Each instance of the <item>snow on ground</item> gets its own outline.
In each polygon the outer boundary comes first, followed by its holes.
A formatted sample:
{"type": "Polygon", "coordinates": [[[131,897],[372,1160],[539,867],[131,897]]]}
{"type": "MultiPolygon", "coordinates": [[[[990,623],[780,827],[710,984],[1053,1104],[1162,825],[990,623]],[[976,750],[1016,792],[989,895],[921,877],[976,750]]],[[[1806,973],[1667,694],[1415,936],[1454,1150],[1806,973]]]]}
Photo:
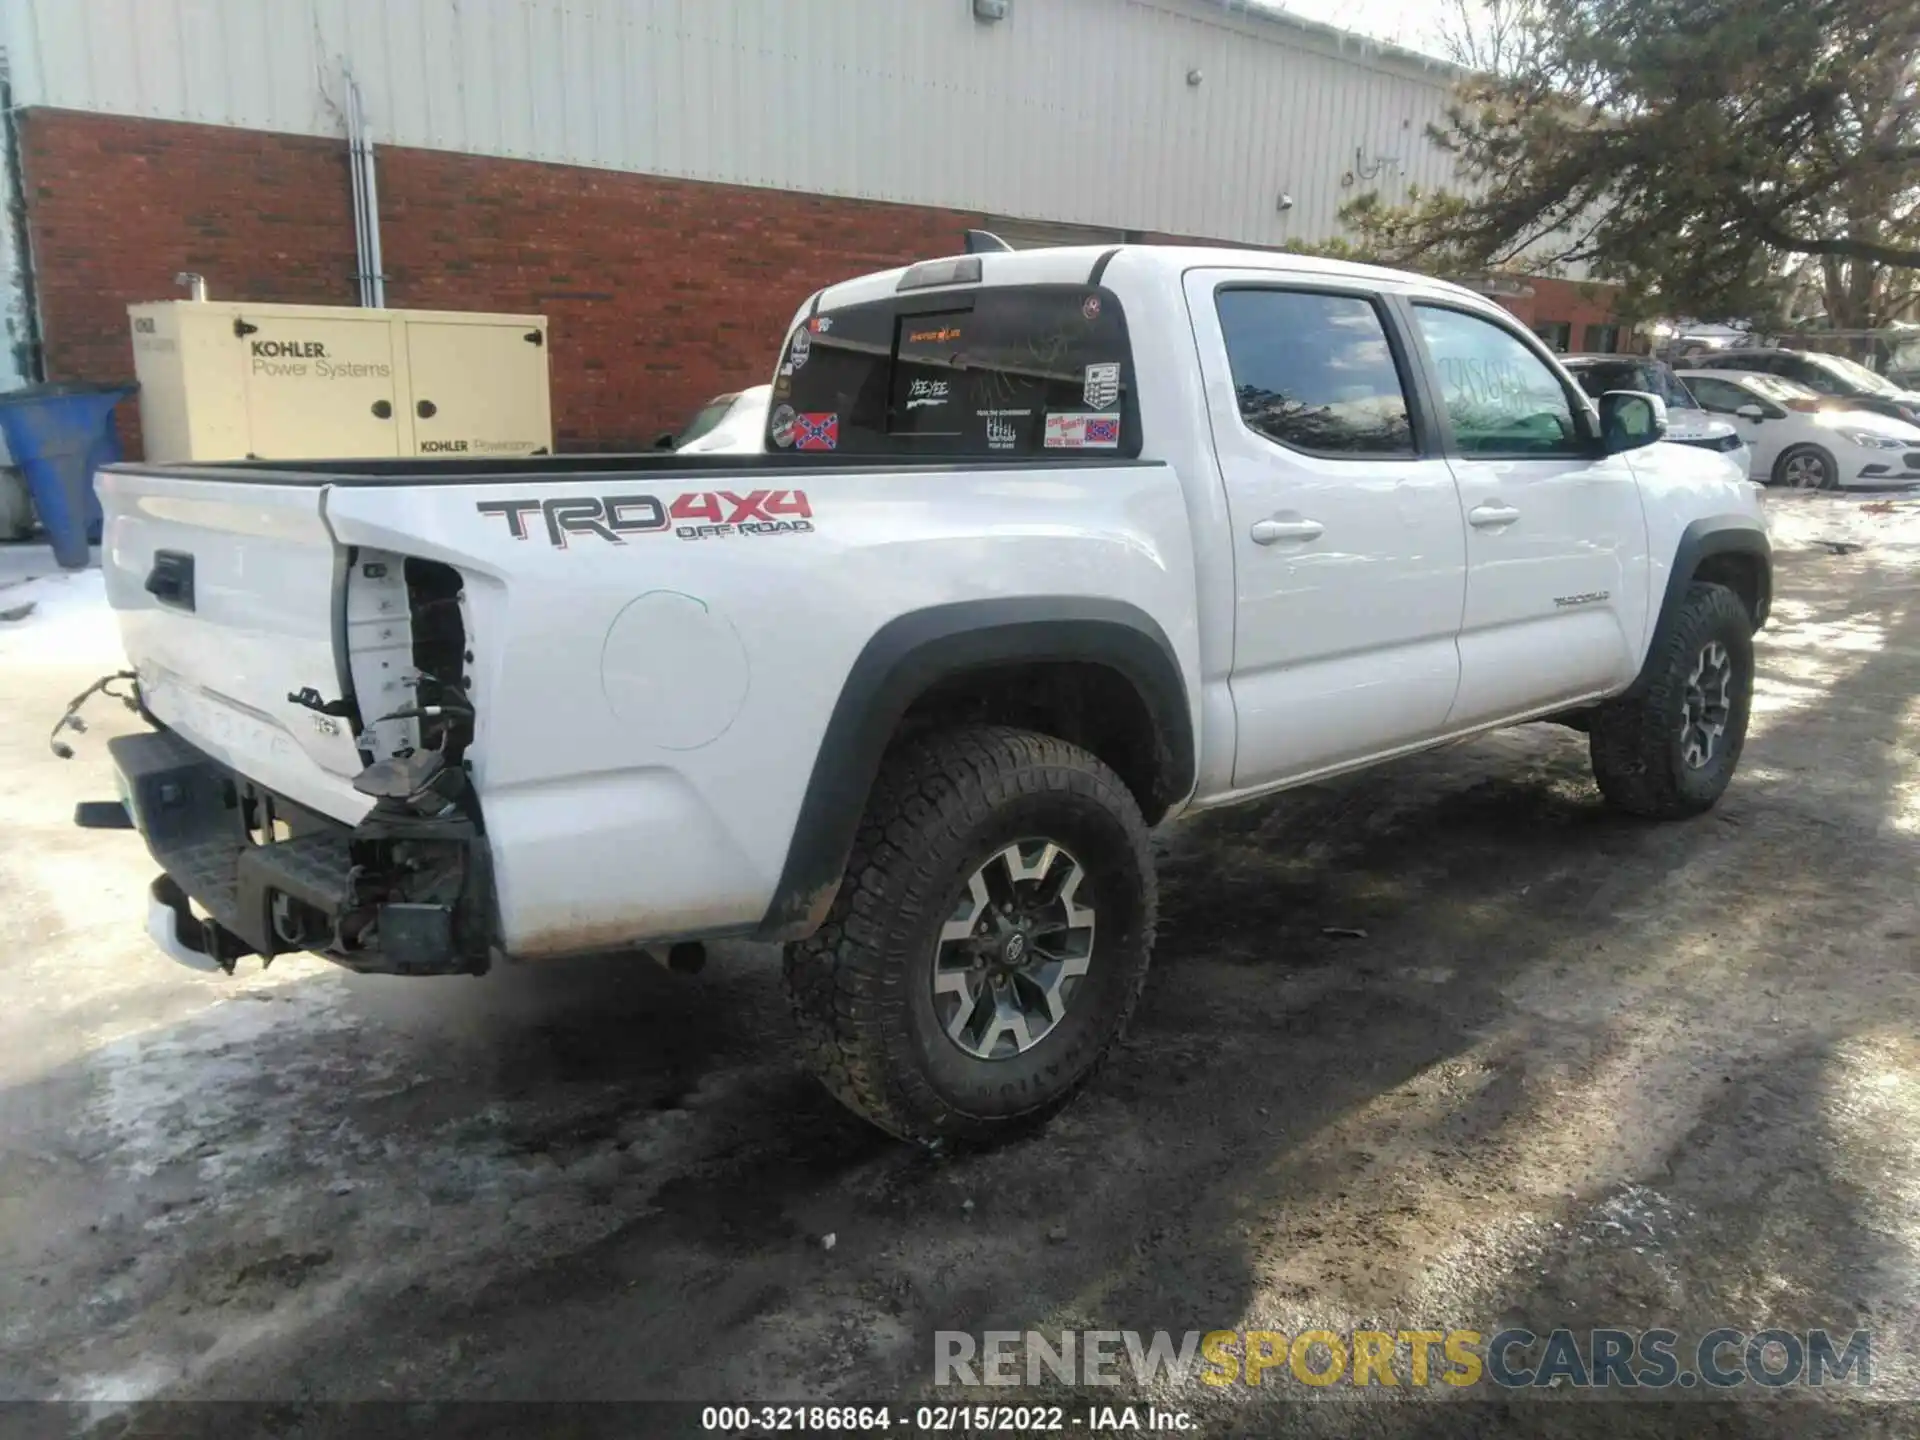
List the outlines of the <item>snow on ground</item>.
{"type": "Polygon", "coordinates": [[[0,579],[0,665],[32,664],[93,665],[103,671],[124,667],[125,661],[119,633],[106,597],[103,572],[96,568],[82,571],[59,571],[13,582],[0,579]],[[18,619],[3,618],[30,604],[32,608],[18,619]]]}
{"type": "Polygon", "coordinates": [[[1907,495],[1863,496],[1769,491],[1764,500],[1769,532],[1776,551],[1831,549],[1836,545],[1872,551],[1877,564],[1899,568],[1920,568],[1920,498],[1907,495]]]}

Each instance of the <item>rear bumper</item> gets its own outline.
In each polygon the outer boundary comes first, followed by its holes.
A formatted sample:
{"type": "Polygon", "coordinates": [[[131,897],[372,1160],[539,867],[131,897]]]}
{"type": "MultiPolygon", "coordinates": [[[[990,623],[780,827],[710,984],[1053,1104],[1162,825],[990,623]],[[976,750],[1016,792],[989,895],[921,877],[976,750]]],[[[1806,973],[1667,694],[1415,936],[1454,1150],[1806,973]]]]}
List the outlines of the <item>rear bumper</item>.
{"type": "Polygon", "coordinates": [[[482,973],[492,946],[485,846],[475,825],[461,814],[427,818],[376,810],[352,828],[257,787],[170,731],[109,740],[125,810],[164,872],[150,892],[148,931],[167,954],[197,968],[230,970],[239,958],[308,950],[360,971],[407,974],[482,973]]]}

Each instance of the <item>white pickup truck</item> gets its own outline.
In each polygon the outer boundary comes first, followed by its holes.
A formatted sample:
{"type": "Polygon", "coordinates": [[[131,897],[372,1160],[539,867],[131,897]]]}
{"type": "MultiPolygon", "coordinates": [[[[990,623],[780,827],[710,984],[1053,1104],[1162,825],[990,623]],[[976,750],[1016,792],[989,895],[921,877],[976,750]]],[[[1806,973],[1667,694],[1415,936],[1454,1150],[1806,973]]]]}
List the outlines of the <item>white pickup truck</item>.
{"type": "Polygon", "coordinates": [[[1267,253],[1130,246],[964,255],[855,279],[815,294],[798,310],[775,372],[765,454],[112,467],[101,474],[109,587],[153,732],[111,741],[124,799],[82,807],[81,823],[138,826],[159,864],[149,926],[176,959],[230,969],[237,957],[311,950],[357,970],[436,976],[607,948],[670,947],[687,962],[713,936],[780,940],[806,1057],[839,1099],[897,1136],[989,1139],[1050,1113],[1080,1087],[1121,1033],[1144,982],[1157,912],[1147,827],[1521,721],[1549,718],[1587,731],[1601,794],[1637,815],[1684,818],[1715,803],[1740,757],[1772,563],[1756,490],[1719,455],[1665,443],[1658,397],[1619,391],[1591,401],[1524,327],[1473,292],[1409,274],[1267,253]]]}

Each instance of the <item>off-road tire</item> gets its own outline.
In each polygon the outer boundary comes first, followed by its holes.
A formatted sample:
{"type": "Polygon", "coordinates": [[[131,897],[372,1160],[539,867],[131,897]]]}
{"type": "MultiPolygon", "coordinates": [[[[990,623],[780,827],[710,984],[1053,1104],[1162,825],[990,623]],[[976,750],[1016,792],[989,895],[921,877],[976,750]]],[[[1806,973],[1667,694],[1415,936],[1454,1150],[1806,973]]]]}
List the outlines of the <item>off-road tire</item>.
{"type": "Polygon", "coordinates": [[[1749,717],[1754,672],[1751,617],[1738,597],[1727,586],[1696,582],[1688,587],[1674,624],[1658,644],[1643,684],[1627,695],[1597,708],[1588,737],[1594,773],[1603,796],[1613,805],[1632,814],[1659,819],[1679,819],[1705,812],[1715,804],[1735,774],[1749,717]],[[1733,673],[1724,744],[1703,769],[1689,769],[1683,757],[1682,730],[1688,679],[1704,647],[1716,641],[1726,647],[1733,673]]]}
{"type": "Polygon", "coordinates": [[[904,742],[885,760],[859,828],[841,887],[820,931],[786,948],[785,973],[806,1063],[838,1100],[896,1137],[919,1142],[993,1142],[1020,1132],[1055,1114],[1085,1084],[1120,1038],[1146,981],[1158,898],[1145,825],[1133,795],[1108,767],[1087,751],[1054,737],[999,726],[968,726],[904,742]],[[1091,963],[1056,1026],[1018,1057],[983,1061],[950,1041],[933,1010],[932,978],[940,934],[972,873],[999,849],[1029,837],[1054,840],[1075,855],[1087,875],[1080,894],[1095,906],[1097,925],[1091,963]]]}

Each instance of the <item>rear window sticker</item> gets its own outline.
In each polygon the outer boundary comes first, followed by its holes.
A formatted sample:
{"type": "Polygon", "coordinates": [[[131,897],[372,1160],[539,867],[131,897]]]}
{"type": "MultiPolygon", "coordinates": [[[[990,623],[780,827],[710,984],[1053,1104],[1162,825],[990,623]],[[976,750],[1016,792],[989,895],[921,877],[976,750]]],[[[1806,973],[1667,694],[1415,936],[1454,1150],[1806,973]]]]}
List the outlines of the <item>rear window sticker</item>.
{"type": "Polygon", "coordinates": [[[916,379],[911,384],[907,406],[909,410],[920,408],[945,406],[949,399],[949,384],[946,380],[916,379]]]}
{"type": "Polygon", "coordinates": [[[787,448],[793,445],[796,414],[790,406],[780,405],[773,412],[770,418],[770,436],[774,444],[781,448],[787,448]]]}
{"type": "Polygon", "coordinates": [[[1086,365],[1084,373],[1083,396],[1084,402],[1090,409],[1101,411],[1109,409],[1119,397],[1121,365],[1117,362],[1086,365]]]}
{"type": "Polygon", "coordinates": [[[1044,448],[1095,449],[1114,449],[1119,446],[1121,418],[1117,411],[1101,414],[1048,414],[1045,421],[1044,448]]]}
{"type": "Polygon", "coordinates": [[[837,449],[838,437],[838,414],[833,412],[801,412],[793,418],[793,438],[795,449],[805,451],[829,451],[837,449]]]}

